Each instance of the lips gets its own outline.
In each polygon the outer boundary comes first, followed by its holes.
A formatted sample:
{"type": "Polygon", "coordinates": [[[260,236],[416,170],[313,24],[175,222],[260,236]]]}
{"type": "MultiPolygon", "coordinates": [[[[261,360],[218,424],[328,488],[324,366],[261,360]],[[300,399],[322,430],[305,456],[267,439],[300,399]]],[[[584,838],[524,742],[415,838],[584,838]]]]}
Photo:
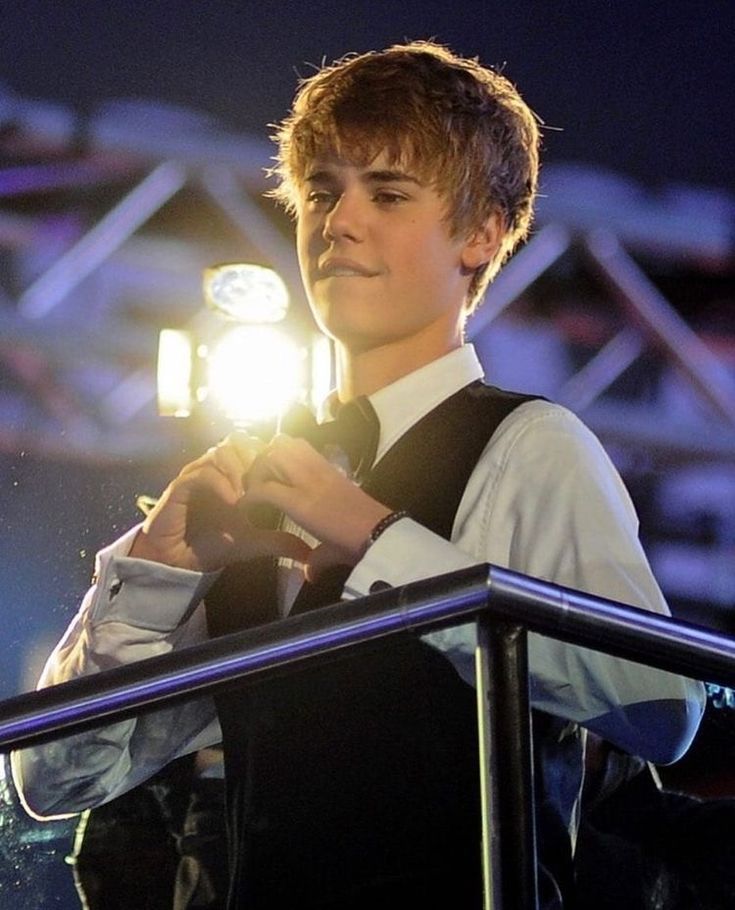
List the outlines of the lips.
{"type": "Polygon", "coordinates": [[[317,271],[319,278],[340,277],[373,277],[378,273],[361,264],[350,259],[333,257],[324,260],[318,264],[317,271]]]}

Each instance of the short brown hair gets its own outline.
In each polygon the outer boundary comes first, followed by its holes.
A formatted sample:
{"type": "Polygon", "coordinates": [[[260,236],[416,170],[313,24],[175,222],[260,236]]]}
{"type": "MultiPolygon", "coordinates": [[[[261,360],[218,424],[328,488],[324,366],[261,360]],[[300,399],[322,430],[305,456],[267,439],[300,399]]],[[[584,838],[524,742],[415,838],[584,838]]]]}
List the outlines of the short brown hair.
{"type": "Polygon", "coordinates": [[[448,202],[448,220],[453,236],[468,236],[498,210],[502,215],[506,232],[495,260],[476,271],[469,293],[475,303],[506,258],[529,230],[538,176],[539,129],[537,119],[507,78],[473,59],[462,58],[434,42],[417,41],[376,52],[347,56],[301,82],[291,112],[277,128],[278,154],[273,172],[280,180],[272,195],[295,214],[300,191],[310,161],[332,152],[364,165],[383,150],[395,161],[408,159],[448,202]]]}

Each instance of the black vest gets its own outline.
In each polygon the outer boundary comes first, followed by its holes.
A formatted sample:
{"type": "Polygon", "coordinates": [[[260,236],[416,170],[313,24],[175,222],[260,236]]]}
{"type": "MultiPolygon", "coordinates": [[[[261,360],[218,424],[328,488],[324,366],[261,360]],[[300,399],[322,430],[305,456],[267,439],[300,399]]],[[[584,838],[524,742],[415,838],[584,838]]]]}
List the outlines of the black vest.
{"type": "MultiPolygon", "coordinates": [[[[475,694],[443,656],[408,633],[321,666],[226,692],[216,698],[224,741],[232,879],[230,908],[329,907],[340,908],[481,907],[479,792],[475,694]]],[[[362,488],[393,509],[405,509],[420,523],[449,540],[461,495],[484,447],[503,418],[528,397],[493,389],[476,382],[450,397],[408,431],[375,466],[362,488]]],[[[541,714],[535,720],[536,753],[544,758],[537,770],[537,796],[544,864],[552,868],[557,881],[569,875],[569,798],[581,781],[581,759],[576,738],[563,737],[564,723],[541,714]]],[[[219,635],[275,619],[275,567],[269,560],[261,560],[227,569],[206,599],[210,635],[219,635]]],[[[308,591],[309,608],[336,601],[345,573],[336,582],[327,580],[308,591]]],[[[295,610],[305,602],[301,592],[295,610]]]]}

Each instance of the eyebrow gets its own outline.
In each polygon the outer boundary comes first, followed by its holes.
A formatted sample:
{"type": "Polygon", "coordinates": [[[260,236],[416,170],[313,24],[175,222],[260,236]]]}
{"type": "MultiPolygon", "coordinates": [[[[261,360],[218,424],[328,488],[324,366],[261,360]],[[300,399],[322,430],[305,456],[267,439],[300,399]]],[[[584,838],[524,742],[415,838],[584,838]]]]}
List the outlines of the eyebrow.
{"type": "Polygon", "coordinates": [[[391,170],[378,170],[376,171],[370,171],[366,172],[362,175],[362,179],[368,182],[410,182],[418,185],[422,185],[421,181],[416,177],[406,172],[391,170]]]}
{"type": "MultiPolygon", "coordinates": [[[[422,186],[425,184],[416,177],[408,173],[402,171],[387,169],[380,170],[372,170],[361,173],[360,178],[361,181],[369,184],[378,183],[390,183],[407,182],[412,183],[418,186],[422,186]]],[[[305,177],[305,182],[310,183],[330,183],[335,182],[338,178],[337,173],[330,170],[325,169],[315,171],[305,177]]]]}

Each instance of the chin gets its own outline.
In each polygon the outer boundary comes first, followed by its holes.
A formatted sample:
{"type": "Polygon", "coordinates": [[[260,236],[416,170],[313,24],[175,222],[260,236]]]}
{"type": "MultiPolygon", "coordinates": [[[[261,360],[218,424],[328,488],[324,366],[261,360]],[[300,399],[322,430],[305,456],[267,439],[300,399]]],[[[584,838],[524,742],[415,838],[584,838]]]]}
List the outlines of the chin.
{"type": "Polygon", "coordinates": [[[375,307],[352,301],[322,301],[311,309],[320,330],[333,339],[344,342],[351,338],[370,337],[382,334],[379,325],[380,317],[375,307]]]}

